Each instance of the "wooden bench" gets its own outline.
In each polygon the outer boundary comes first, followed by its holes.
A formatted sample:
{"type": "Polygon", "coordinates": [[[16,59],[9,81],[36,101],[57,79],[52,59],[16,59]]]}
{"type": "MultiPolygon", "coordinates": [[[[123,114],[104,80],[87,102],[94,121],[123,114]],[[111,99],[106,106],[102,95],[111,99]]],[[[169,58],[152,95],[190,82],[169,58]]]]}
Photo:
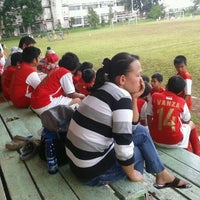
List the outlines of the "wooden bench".
{"type": "Polygon", "coordinates": [[[158,148],[158,151],[167,168],[171,171],[178,177],[185,179],[193,183],[193,187],[186,190],[182,189],[173,189],[169,188],[161,190],[158,190],[152,186],[156,178],[153,175],[144,173],[145,181],[144,183],[135,183],[128,181],[125,177],[124,179],[108,185],[100,187],[92,187],[81,184],[74,176],[69,169],[68,164],[59,168],[59,173],[50,176],[47,171],[47,166],[45,162],[40,159],[38,155],[27,161],[21,161],[19,158],[19,151],[9,151],[5,149],[5,144],[10,141],[14,135],[21,135],[25,136],[32,135],[37,138],[39,138],[38,131],[42,126],[40,118],[29,109],[17,109],[9,102],[0,104],[0,166],[0,200],[11,200],[36,199],[58,200],[62,199],[71,200],[87,200],[103,199],[107,200],[114,199],[133,199],[140,200],[145,199],[144,194],[148,192],[152,195],[152,199],[168,199],[172,200],[183,199],[199,199],[200,193],[200,158],[191,153],[181,149],[173,149],[173,150],[158,148]]]}

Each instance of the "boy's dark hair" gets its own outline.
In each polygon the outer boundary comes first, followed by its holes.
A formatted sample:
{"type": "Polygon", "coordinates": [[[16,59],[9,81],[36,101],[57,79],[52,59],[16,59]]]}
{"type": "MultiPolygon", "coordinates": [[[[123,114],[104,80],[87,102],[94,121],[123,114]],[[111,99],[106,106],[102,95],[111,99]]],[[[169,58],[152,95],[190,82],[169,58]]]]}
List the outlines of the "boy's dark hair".
{"type": "Polygon", "coordinates": [[[146,75],[141,75],[141,76],[144,82],[145,81],[149,83],[150,81],[149,77],[146,75]]]}
{"type": "Polygon", "coordinates": [[[167,90],[172,92],[176,94],[177,94],[183,91],[185,87],[186,84],[184,79],[180,76],[176,75],[178,76],[173,76],[170,78],[169,79],[166,88],[167,86],[167,90]]]}
{"type": "Polygon", "coordinates": [[[83,62],[80,67],[79,69],[82,73],[84,71],[82,70],[88,69],[92,69],[93,68],[93,64],[90,62],[86,62],[88,61],[84,62],[83,62]]]}
{"type": "Polygon", "coordinates": [[[151,89],[151,88],[150,84],[146,81],[144,81],[145,86],[145,90],[144,91],[140,97],[141,98],[145,97],[150,93],[151,89]]]}
{"type": "Polygon", "coordinates": [[[50,48],[48,45],[47,50],[51,50],[51,46],[50,48]]]}
{"type": "Polygon", "coordinates": [[[95,71],[92,69],[89,68],[82,71],[82,78],[86,83],[90,83],[93,79],[94,77],[95,79],[95,71]]]}
{"type": "Polygon", "coordinates": [[[160,82],[164,81],[163,80],[163,76],[161,74],[157,73],[156,73],[151,76],[152,80],[153,78],[158,80],[160,82]]]}
{"type": "Polygon", "coordinates": [[[18,47],[22,49],[23,49],[23,45],[26,44],[26,46],[29,46],[31,44],[35,44],[36,42],[33,38],[28,36],[25,36],[20,39],[18,47]]]}
{"type": "Polygon", "coordinates": [[[71,52],[68,52],[64,54],[58,64],[61,67],[63,67],[71,71],[75,70],[80,67],[80,64],[79,59],[76,54],[75,54],[71,52]]]}
{"type": "Polygon", "coordinates": [[[179,55],[175,57],[174,61],[174,65],[180,64],[184,64],[187,65],[187,60],[185,56],[183,55],[179,55]]]}
{"type": "Polygon", "coordinates": [[[12,66],[16,66],[18,63],[22,63],[22,53],[20,52],[15,52],[17,53],[13,53],[11,56],[11,64],[12,66]]]}
{"type": "Polygon", "coordinates": [[[33,60],[34,59],[38,60],[39,54],[40,56],[41,50],[39,48],[32,46],[31,47],[27,47],[23,50],[22,54],[22,58],[24,62],[31,63],[33,60]]]}

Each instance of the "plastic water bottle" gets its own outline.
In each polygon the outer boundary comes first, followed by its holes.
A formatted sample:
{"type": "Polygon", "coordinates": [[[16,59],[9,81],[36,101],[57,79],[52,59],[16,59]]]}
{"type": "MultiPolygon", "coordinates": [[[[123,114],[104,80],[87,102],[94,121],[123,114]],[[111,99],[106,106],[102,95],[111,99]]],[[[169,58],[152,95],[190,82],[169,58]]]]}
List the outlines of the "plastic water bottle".
{"type": "Polygon", "coordinates": [[[46,144],[46,157],[48,168],[48,173],[51,174],[56,174],[58,171],[58,167],[56,153],[54,144],[52,139],[47,139],[45,140],[46,144]]]}

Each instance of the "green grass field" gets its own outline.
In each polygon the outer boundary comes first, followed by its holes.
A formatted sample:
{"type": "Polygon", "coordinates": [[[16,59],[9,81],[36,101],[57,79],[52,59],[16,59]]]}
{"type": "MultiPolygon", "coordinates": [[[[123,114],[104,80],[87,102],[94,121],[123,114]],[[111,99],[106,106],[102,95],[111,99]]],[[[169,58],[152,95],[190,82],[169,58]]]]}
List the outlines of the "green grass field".
{"type": "MultiPolygon", "coordinates": [[[[200,90],[198,89],[200,81],[200,25],[200,18],[192,19],[188,18],[171,21],[153,22],[133,24],[115,24],[112,28],[108,26],[94,30],[87,28],[83,30],[71,30],[68,35],[65,34],[64,40],[60,40],[48,42],[46,37],[42,39],[36,38],[37,44],[36,46],[42,49],[43,53],[45,53],[46,47],[50,46],[61,56],[66,52],[70,51],[76,53],[79,57],[81,62],[85,61],[89,61],[93,63],[96,69],[100,67],[103,58],[107,57],[111,58],[116,53],[124,51],[133,53],[139,55],[142,63],[143,73],[149,76],[156,72],[163,74],[164,78],[163,87],[170,76],[175,75],[175,70],[173,64],[173,60],[176,55],[182,54],[186,56],[188,60],[188,70],[191,74],[193,78],[193,95],[200,97],[200,90]]],[[[19,40],[15,40],[11,41],[0,41],[6,44],[8,50],[13,46],[17,46],[19,40]]]]}

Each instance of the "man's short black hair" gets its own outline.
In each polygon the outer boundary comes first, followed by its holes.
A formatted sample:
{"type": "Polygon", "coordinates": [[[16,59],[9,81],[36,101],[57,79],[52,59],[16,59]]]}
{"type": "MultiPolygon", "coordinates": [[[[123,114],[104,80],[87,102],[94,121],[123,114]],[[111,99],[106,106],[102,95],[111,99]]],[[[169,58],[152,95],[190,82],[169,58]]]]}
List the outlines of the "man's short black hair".
{"type": "Polygon", "coordinates": [[[20,52],[15,52],[17,53],[13,53],[11,56],[11,64],[12,66],[16,66],[18,62],[19,63],[22,63],[22,53],[20,52]]]}
{"type": "Polygon", "coordinates": [[[184,64],[187,65],[187,60],[185,56],[183,55],[179,55],[175,57],[174,61],[174,65],[180,64],[184,64]]]}
{"type": "Polygon", "coordinates": [[[36,44],[36,42],[33,38],[28,36],[25,36],[20,39],[18,47],[22,49],[23,49],[23,45],[26,44],[26,46],[29,46],[31,44],[36,44]]]}
{"type": "Polygon", "coordinates": [[[153,78],[159,81],[160,82],[164,81],[163,80],[163,76],[161,74],[157,73],[156,73],[151,76],[152,80],[153,78]]]}
{"type": "Polygon", "coordinates": [[[79,59],[77,55],[71,52],[68,52],[64,54],[58,64],[59,64],[60,67],[63,67],[71,71],[75,70],[80,67],[80,64],[79,59]]]}
{"type": "Polygon", "coordinates": [[[23,50],[22,54],[22,58],[24,62],[31,63],[34,59],[38,60],[39,55],[41,54],[41,50],[39,48],[32,46],[31,47],[27,47],[23,50]]]}

